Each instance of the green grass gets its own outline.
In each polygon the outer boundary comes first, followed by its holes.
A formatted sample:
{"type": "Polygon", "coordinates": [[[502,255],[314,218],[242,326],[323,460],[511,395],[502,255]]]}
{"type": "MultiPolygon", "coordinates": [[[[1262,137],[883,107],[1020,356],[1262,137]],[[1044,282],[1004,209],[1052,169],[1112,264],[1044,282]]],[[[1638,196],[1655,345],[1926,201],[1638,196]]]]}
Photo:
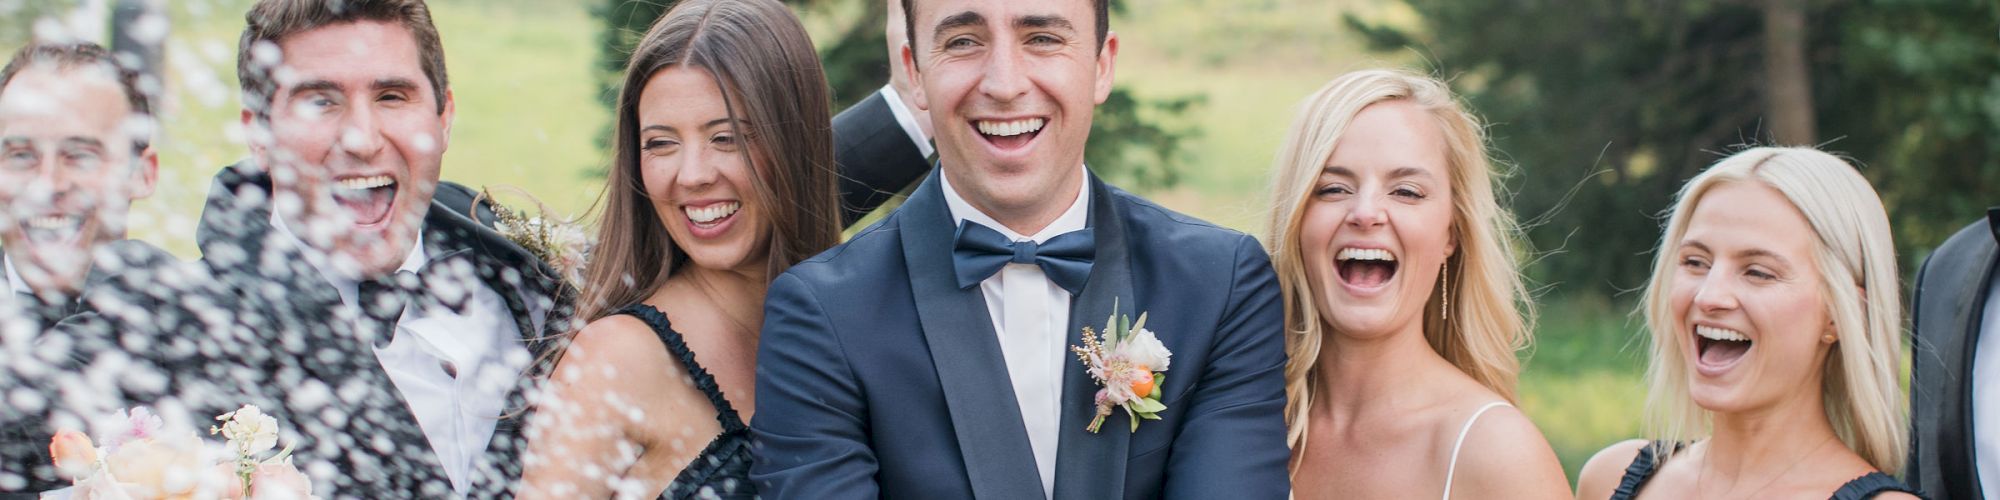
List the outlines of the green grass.
{"type": "Polygon", "coordinates": [[[1649,344],[1641,321],[1627,316],[1631,305],[1584,298],[1544,300],[1532,354],[1524,364],[1519,386],[1521,406],[1547,437],[1573,482],[1581,466],[1597,451],[1617,441],[1639,437],[1646,390],[1642,379],[1649,344]]]}

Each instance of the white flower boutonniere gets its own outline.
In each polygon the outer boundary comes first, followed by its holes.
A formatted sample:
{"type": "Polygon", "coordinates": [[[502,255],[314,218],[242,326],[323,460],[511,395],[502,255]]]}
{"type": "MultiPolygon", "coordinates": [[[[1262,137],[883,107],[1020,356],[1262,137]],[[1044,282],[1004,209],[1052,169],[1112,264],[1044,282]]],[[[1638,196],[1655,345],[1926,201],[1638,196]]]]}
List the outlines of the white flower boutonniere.
{"type": "Polygon", "coordinates": [[[1165,378],[1164,372],[1170,367],[1171,353],[1145,325],[1147,316],[1142,311],[1136,323],[1129,318],[1118,314],[1116,305],[1101,334],[1088,327],[1083,328],[1083,345],[1070,347],[1088,369],[1091,376],[1102,388],[1095,394],[1096,416],[1086,429],[1093,433],[1097,432],[1105,419],[1113,413],[1115,408],[1123,408],[1130,418],[1130,432],[1136,432],[1140,419],[1159,420],[1158,413],[1168,408],[1160,401],[1165,378]]]}

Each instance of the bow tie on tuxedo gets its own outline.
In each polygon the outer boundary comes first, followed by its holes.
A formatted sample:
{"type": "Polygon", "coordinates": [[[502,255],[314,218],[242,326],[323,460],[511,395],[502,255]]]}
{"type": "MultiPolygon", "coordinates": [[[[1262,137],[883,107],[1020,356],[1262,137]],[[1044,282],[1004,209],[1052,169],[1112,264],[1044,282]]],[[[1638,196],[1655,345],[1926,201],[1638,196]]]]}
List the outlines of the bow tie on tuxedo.
{"type": "Polygon", "coordinates": [[[387,276],[361,281],[358,285],[358,305],[363,317],[372,329],[373,339],[378,348],[385,346],[394,337],[394,328],[412,301],[420,301],[424,304],[441,306],[455,313],[462,313],[470,294],[470,287],[483,286],[475,277],[460,279],[446,279],[443,270],[453,265],[471,263],[462,250],[432,260],[426,264],[421,274],[408,271],[399,271],[387,276]]]}
{"type": "Polygon", "coordinates": [[[997,230],[965,220],[958,226],[952,258],[958,286],[968,288],[983,281],[1010,263],[1037,265],[1051,281],[1073,294],[1080,293],[1089,276],[1095,252],[1094,236],[1089,228],[1058,235],[1040,244],[1030,241],[1011,241],[997,230]]]}
{"type": "Polygon", "coordinates": [[[83,308],[80,298],[63,296],[50,300],[31,292],[16,292],[16,303],[20,310],[38,322],[40,328],[46,329],[55,325],[65,318],[82,312],[83,308]]]}

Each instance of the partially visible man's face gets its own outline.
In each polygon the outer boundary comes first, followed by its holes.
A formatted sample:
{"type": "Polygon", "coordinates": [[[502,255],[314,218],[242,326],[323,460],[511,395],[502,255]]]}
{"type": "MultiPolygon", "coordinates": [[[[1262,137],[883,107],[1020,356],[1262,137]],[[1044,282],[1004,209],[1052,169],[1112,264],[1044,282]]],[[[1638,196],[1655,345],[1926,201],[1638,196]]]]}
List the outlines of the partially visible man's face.
{"type": "Polygon", "coordinates": [[[1111,90],[1117,37],[1108,33],[1101,50],[1094,32],[1095,18],[1092,2],[1085,0],[919,0],[913,5],[914,43],[907,53],[914,65],[912,78],[931,117],[941,160],[958,193],[975,206],[1000,220],[1028,235],[1054,219],[1074,199],[1095,105],[1103,103],[1111,90]]]}
{"type": "MultiPolygon", "coordinates": [[[[275,205],[288,227],[310,245],[332,254],[335,265],[362,278],[382,276],[395,271],[412,250],[435,191],[454,113],[450,93],[437,97],[421,66],[418,45],[409,31],[397,23],[362,21],[327,26],[285,37],[277,43],[283,58],[269,109],[268,144],[253,140],[253,155],[270,168],[277,196],[275,205]],[[439,98],[446,104],[439,113],[439,98]]],[[[254,115],[248,109],[242,114],[246,127],[258,128],[254,115]]]]}
{"type": "Polygon", "coordinates": [[[125,238],[125,217],[133,200],[151,194],[157,165],[153,151],[134,152],[135,139],[148,133],[143,122],[136,123],[123,89],[110,69],[98,67],[61,68],[39,63],[19,72],[0,92],[0,207],[0,242],[27,286],[41,294],[52,290],[72,294],[80,288],[89,269],[91,252],[98,243],[125,238]]]}

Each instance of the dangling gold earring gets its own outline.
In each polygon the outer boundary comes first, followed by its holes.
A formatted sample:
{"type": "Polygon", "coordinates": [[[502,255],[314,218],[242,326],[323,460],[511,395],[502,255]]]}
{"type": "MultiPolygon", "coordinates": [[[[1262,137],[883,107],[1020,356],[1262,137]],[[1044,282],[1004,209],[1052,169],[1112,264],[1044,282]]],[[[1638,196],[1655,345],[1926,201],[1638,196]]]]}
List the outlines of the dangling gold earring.
{"type": "Polygon", "coordinates": [[[1448,321],[1449,317],[1449,298],[1450,294],[1448,277],[1449,273],[1449,263],[1448,258],[1443,265],[1440,277],[1441,282],[1440,289],[1442,299],[1441,310],[1442,319],[1448,321]]]}
{"type": "Polygon", "coordinates": [[[1823,343],[1830,344],[1836,343],[1838,339],[1835,335],[1831,334],[1825,334],[1822,338],[1823,343]]]}

